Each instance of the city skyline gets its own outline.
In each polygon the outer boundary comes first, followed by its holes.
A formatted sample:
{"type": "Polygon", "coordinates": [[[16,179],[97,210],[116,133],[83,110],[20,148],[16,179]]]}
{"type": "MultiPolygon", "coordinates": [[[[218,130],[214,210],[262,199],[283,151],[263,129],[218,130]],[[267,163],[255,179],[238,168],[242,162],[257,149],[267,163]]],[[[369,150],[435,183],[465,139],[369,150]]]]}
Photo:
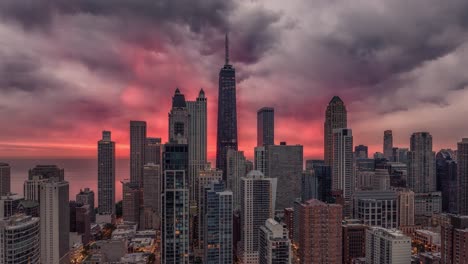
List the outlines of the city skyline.
{"type": "Polygon", "coordinates": [[[329,4],[299,2],[295,5],[286,6],[271,0],[264,3],[202,1],[184,9],[178,4],[163,6],[158,10],[151,6],[136,5],[123,1],[108,7],[105,2],[90,6],[79,0],[68,10],[54,1],[48,6],[38,3],[32,6],[16,1],[2,3],[0,34],[6,42],[2,49],[0,68],[6,78],[0,83],[4,96],[1,101],[0,120],[10,125],[0,136],[0,157],[52,157],[95,156],[95,135],[104,129],[113,131],[118,158],[128,156],[127,120],[145,120],[149,123],[148,134],[166,139],[167,124],[163,121],[171,104],[162,98],[169,98],[177,86],[190,98],[195,98],[200,88],[204,89],[208,98],[208,158],[213,161],[216,149],[217,75],[224,53],[224,33],[230,32],[231,59],[238,73],[238,90],[239,150],[245,150],[248,158],[252,157],[255,144],[256,110],[268,105],[275,108],[275,136],[278,141],[304,145],[305,159],[321,157],[323,111],[332,95],[339,95],[346,104],[349,112],[348,126],[353,128],[356,144],[368,144],[370,153],[381,150],[381,132],[388,129],[394,130],[394,146],[409,145],[409,136],[415,131],[428,131],[434,136],[434,149],[453,148],[464,135],[468,125],[457,121],[464,116],[468,92],[464,89],[467,77],[460,72],[468,52],[464,40],[466,25],[459,21],[468,4],[454,1],[446,5],[436,1],[423,4],[434,8],[411,13],[403,2],[372,4],[363,1],[350,8],[339,2],[333,9],[329,4]],[[78,30],[72,35],[65,29],[86,27],[90,23],[97,26],[90,30],[78,30]],[[425,25],[421,28],[402,27],[402,23],[425,25]],[[436,25],[432,21],[439,17],[448,18],[436,25]],[[120,24],[121,18],[130,18],[127,26],[120,24]],[[35,16],[27,15],[38,9],[45,11],[35,16]],[[205,14],[190,21],[191,14],[205,14]],[[350,37],[346,40],[340,38],[343,34],[350,37]],[[412,47],[420,47],[415,54],[412,47]],[[153,10],[157,18],[149,15],[153,10]],[[332,24],[330,17],[337,19],[332,24]]]}

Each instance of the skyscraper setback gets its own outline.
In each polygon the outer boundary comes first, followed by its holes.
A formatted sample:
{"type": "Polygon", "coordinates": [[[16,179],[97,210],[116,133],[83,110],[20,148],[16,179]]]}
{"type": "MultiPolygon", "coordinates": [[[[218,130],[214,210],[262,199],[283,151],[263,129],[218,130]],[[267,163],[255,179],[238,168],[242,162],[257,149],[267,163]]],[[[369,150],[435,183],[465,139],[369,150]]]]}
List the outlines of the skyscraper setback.
{"type": "Polygon", "coordinates": [[[217,142],[216,163],[216,167],[222,170],[224,179],[226,179],[227,155],[227,150],[230,149],[238,150],[237,118],[236,101],[236,85],[235,70],[233,66],[229,64],[229,55],[228,36],[226,33],[225,46],[225,64],[220,71],[219,76],[218,112],[217,129],[217,142]]]}
{"type": "Polygon", "coordinates": [[[115,142],[111,141],[111,131],[102,131],[102,140],[98,141],[98,212],[101,214],[113,214],[115,210],[115,142]]]}
{"type": "Polygon", "coordinates": [[[325,164],[331,166],[333,157],[333,130],[339,128],[347,128],[347,111],[343,101],[338,96],[334,96],[330,102],[326,110],[326,113],[324,127],[324,156],[325,164]]]}
{"type": "Polygon", "coordinates": [[[270,145],[274,145],[274,108],[268,107],[264,107],[257,111],[257,146],[270,145]]]}
{"type": "Polygon", "coordinates": [[[142,179],[143,173],[143,168],[145,160],[145,155],[146,133],[146,121],[130,121],[130,182],[137,183],[140,187],[143,183],[142,179]]]}

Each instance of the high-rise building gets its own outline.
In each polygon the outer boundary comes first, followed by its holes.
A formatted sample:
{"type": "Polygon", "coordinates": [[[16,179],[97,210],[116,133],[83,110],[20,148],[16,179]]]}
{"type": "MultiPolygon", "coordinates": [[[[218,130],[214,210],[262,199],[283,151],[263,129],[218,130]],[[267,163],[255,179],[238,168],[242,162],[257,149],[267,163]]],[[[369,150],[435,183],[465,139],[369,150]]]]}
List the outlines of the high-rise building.
{"type": "Polygon", "coordinates": [[[458,182],[457,177],[458,179],[457,170],[458,166],[455,158],[454,151],[445,149],[441,149],[436,155],[436,168],[437,186],[437,190],[442,193],[442,211],[450,213],[457,213],[458,182]]]}
{"type": "Polygon", "coordinates": [[[302,173],[301,178],[301,201],[306,201],[312,199],[320,199],[318,198],[319,186],[318,179],[315,175],[314,171],[313,170],[311,171],[307,170],[302,173]]]}
{"type": "Polygon", "coordinates": [[[238,150],[237,118],[236,97],[236,88],[235,69],[229,62],[228,36],[226,34],[225,66],[220,70],[219,77],[218,111],[217,122],[217,142],[216,163],[216,167],[222,170],[225,178],[227,175],[226,171],[227,163],[227,153],[228,149],[238,150]]]}
{"type": "Polygon", "coordinates": [[[337,264],[342,263],[342,230],[341,226],[342,216],[342,209],[341,205],[335,204],[327,204],[316,199],[312,199],[301,203],[297,206],[298,213],[296,218],[300,219],[294,229],[297,230],[297,242],[298,250],[298,263],[302,264],[317,263],[322,263],[337,264]]]}
{"type": "Polygon", "coordinates": [[[98,143],[98,213],[101,214],[112,215],[115,211],[115,143],[111,139],[111,131],[102,131],[102,138],[98,143]]]}
{"type": "Polygon", "coordinates": [[[226,170],[228,174],[226,178],[226,189],[233,191],[233,206],[234,210],[240,210],[240,181],[242,177],[245,177],[248,172],[246,167],[246,158],[243,151],[239,151],[232,149],[228,149],[227,156],[227,166],[226,170]]]}
{"type": "Polygon", "coordinates": [[[273,218],[274,212],[274,206],[276,179],[270,178],[266,178],[260,171],[254,170],[249,172],[246,176],[241,178],[241,236],[239,257],[242,261],[242,263],[254,264],[258,263],[259,238],[260,226],[262,226],[268,218],[273,218]]]}
{"type": "Polygon", "coordinates": [[[392,130],[386,130],[384,131],[383,144],[383,153],[385,158],[390,161],[393,161],[393,139],[392,130]]]}
{"type": "Polygon", "coordinates": [[[189,193],[188,178],[186,174],[187,170],[168,169],[164,171],[162,206],[162,242],[162,263],[178,263],[189,264],[189,193]]]}
{"type": "Polygon", "coordinates": [[[281,224],[271,218],[266,220],[264,225],[260,227],[259,238],[259,264],[290,264],[292,259],[291,252],[291,242],[288,235],[288,230],[285,224],[281,224]]]}
{"type": "Polygon", "coordinates": [[[324,159],[326,165],[332,166],[333,154],[333,130],[340,128],[347,128],[347,113],[346,108],[343,102],[339,96],[334,96],[329,103],[326,110],[324,128],[324,159]]]}
{"type": "Polygon", "coordinates": [[[145,142],[145,159],[144,164],[147,164],[152,163],[156,165],[160,165],[161,163],[161,155],[162,151],[161,144],[161,138],[159,138],[147,137],[145,142]]]}
{"type": "Polygon", "coordinates": [[[286,225],[286,226],[288,229],[288,236],[292,242],[294,234],[294,208],[285,208],[284,211],[284,215],[283,220],[286,225]]]}
{"type": "Polygon", "coordinates": [[[356,160],[357,159],[368,159],[368,146],[362,145],[357,145],[359,146],[355,146],[354,151],[356,160]]]}
{"type": "Polygon", "coordinates": [[[257,111],[257,146],[272,145],[274,145],[274,108],[270,107],[263,107],[257,111]]]}
{"type": "Polygon", "coordinates": [[[123,193],[122,198],[122,217],[124,221],[131,222],[138,224],[140,224],[140,213],[142,198],[142,189],[140,189],[139,184],[135,182],[122,182],[122,189],[123,193]]]}
{"type": "Polygon", "coordinates": [[[162,181],[161,170],[161,166],[153,163],[149,163],[144,166],[143,183],[143,202],[144,212],[143,214],[144,220],[140,222],[145,229],[159,229],[161,220],[161,185],[162,181]]]}
{"type": "Polygon", "coordinates": [[[387,229],[379,227],[372,227],[367,230],[366,239],[366,264],[406,264],[411,263],[411,239],[399,231],[392,229],[387,229]]]}
{"type": "MultiPolygon", "coordinates": [[[[70,209],[70,211],[73,209],[75,210],[74,215],[75,219],[71,219],[70,223],[71,225],[74,221],[75,227],[74,233],[75,232],[82,236],[82,242],[83,244],[87,244],[91,239],[91,214],[90,216],[91,211],[90,206],[86,204],[77,203],[75,207],[70,209]]],[[[71,215],[70,213],[70,219],[71,217],[72,213],[71,215]]]]}
{"type": "Polygon", "coordinates": [[[0,219],[5,217],[9,217],[19,212],[19,206],[24,199],[21,195],[10,193],[9,194],[2,196],[0,196],[0,219]]]}
{"type": "Polygon", "coordinates": [[[41,252],[40,249],[40,223],[39,218],[21,214],[0,220],[0,246],[1,258],[0,263],[16,264],[17,263],[40,263],[41,252]]]}
{"type": "Polygon", "coordinates": [[[352,212],[352,203],[351,199],[354,190],[353,167],[353,137],[351,129],[343,128],[338,128],[333,130],[332,167],[332,190],[340,190],[343,192],[344,204],[344,217],[350,217],[352,212]]]}
{"type": "Polygon", "coordinates": [[[174,143],[187,144],[189,139],[190,123],[189,117],[189,113],[187,107],[187,103],[184,94],[183,95],[177,87],[174,95],[172,99],[172,107],[169,113],[169,128],[168,133],[169,142],[174,143]]]}
{"type": "Polygon", "coordinates": [[[203,90],[201,89],[198,96],[195,101],[187,101],[187,105],[189,116],[189,120],[190,126],[188,144],[189,142],[189,165],[188,172],[190,184],[190,194],[192,203],[194,203],[198,200],[197,181],[198,172],[203,169],[207,162],[207,99],[203,90]]]}
{"type": "Polygon", "coordinates": [[[398,209],[398,228],[410,227],[414,226],[415,222],[415,196],[414,192],[408,189],[402,189],[398,190],[398,199],[397,203],[398,209]]]}
{"type": "Polygon", "coordinates": [[[430,192],[428,193],[415,193],[415,224],[420,225],[429,225],[432,215],[442,213],[442,196],[441,192],[430,192]]]}
{"type": "Polygon", "coordinates": [[[450,215],[447,223],[443,223],[441,226],[441,263],[450,264],[461,263],[465,263],[468,258],[468,216],[450,215]]]}
{"type": "Polygon", "coordinates": [[[222,171],[215,168],[211,168],[208,163],[205,168],[199,171],[198,176],[198,181],[197,192],[199,193],[197,203],[197,211],[198,221],[197,226],[199,239],[200,241],[199,245],[203,246],[204,242],[203,240],[205,237],[204,233],[205,223],[204,224],[205,219],[204,215],[206,207],[206,202],[205,189],[209,185],[211,189],[211,182],[217,182],[221,181],[220,185],[222,186],[221,190],[224,190],[224,184],[222,181],[223,176],[222,175],[222,171]]]}
{"type": "Polygon", "coordinates": [[[95,221],[95,215],[94,210],[95,206],[94,204],[95,198],[94,192],[88,188],[83,189],[85,190],[80,190],[80,191],[76,196],[76,202],[79,203],[86,205],[89,205],[90,212],[90,219],[91,223],[94,223],[95,221]]]}
{"type": "Polygon", "coordinates": [[[294,200],[301,196],[301,178],[303,170],[303,145],[288,145],[284,142],[281,142],[280,145],[267,145],[255,148],[255,169],[263,173],[265,177],[277,179],[279,186],[277,196],[275,208],[282,211],[285,208],[293,206],[294,200]]]}
{"type": "Polygon", "coordinates": [[[142,184],[143,168],[145,160],[146,131],[146,121],[130,121],[130,181],[133,183],[137,183],[140,187],[142,184]]]}
{"type": "Polygon", "coordinates": [[[397,228],[398,212],[397,200],[398,196],[396,191],[391,190],[385,191],[357,191],[354,195],[354,218],[361,220],[365,224],[371,226],[380,226],[386,228],[397,228]]]}
{"type": "Polygon", "coordinates": [[[360,223],[360,221],[345,221],[342,225],[342,238],[343,262],[341,263],[348,264],[353,264],[355,259],[364,258],[365,254],[366,231],[368,226],[360,223]]]}
{"type": "Polygon", "coordinates": [[[408,187],[416,193],[427,193],[436,191],[436,177],[435,154],[432,150],[432,136],[427,132],[412,133],[410,150],[408,153],[408,187]]]}
{"type": "Polygon", "coordinates": [[[233,224],[232,191],[226,191],[222,182],[218,181],[213,181],[205,187],[203,196],[206,198],[201,217],[203,217],[204,231],[202,240],[204,244],[204,263],[209,264],[229,264],[233,263],[233,224]]]}
{"type": "Polygon", "coordinates": [[[40,185],[40,227],[41,255],[41,263],[68,263],[69,241],[70,222],[69,197],[69,184],[65,181],[56,181],[50,180],[40,185]]]}
{"type": "Polygon", "coordinates": [[[5,163],[0,163],[0,196],[10,193],[11,183],[11,168],[9,164],[5,163]]]}
{"type": "Polygon", "coordinates": [[[468,215],[468,138],[463,138],[461,142],[458,142],[457,147],[458,175],[458,184],[459,188],[458,197],[459,195],[458,202],[458,213],[462,215],[468,215]]]}

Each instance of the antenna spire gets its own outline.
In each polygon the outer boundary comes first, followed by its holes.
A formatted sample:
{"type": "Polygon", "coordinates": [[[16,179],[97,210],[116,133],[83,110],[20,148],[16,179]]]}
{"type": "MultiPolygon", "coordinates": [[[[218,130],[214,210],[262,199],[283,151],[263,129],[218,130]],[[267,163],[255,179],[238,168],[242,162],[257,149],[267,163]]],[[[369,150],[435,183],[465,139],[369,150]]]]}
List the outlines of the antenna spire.
{"type": "Polygon", "coordinates": [[[229,63],[229,42],[228,33],[226,33],[225,36],[225,64],[228,65],[229,63]]]}

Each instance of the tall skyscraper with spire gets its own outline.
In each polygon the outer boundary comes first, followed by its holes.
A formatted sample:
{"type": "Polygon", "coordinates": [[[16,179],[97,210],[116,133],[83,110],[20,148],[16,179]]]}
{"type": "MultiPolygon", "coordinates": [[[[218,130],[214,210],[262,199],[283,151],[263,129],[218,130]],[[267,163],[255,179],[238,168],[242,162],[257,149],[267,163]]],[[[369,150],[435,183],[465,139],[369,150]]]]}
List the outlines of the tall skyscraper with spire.
{"type": "Polygon", "coordinates": [[[227,150],[230,149],[238,150],[237,120],[236,99],[236,89],[235,70],[233,66],[229,64],[229,51],[228,36],[226,33],[225,48],[225,65],[221,69],[219,75],[218,113],[217,128],[217,143],[216,166],[223,171],[223,178],[225,179],[226,175],[227,159],[227,150]]]}
{"type": "Polygon", "coordinates": [[[347,128],[347,111],[343,101],[338,96],[334,96],[327,107],[325,120],[324,127],[324,156],[325,164],[331,166],[333,158],[333,130],[339,128],[347,128]]]}

